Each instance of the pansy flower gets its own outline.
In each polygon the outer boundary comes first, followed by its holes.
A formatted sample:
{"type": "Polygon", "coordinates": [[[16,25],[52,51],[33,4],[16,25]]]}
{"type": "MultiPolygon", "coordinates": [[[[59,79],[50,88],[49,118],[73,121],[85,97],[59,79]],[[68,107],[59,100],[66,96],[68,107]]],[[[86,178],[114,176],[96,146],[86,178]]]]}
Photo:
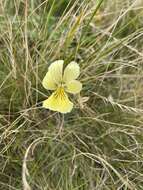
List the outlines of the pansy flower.
{"type": "Polygon", "coordinates": [[[42,82],[43,86],[45,89],[54,91],[49,98],[44,101],[43,102],[43,107],[47,109],[48,109],[62,113],[67,113],[71,111],[73,107],[73,103],[69,100],[67,93],[76,94],[80,92],[82,88],[82,83],[75,79],[77,79],[80,73],[80,69],[79,65],[75,62],[74,61],[70,62],[64,69],[64,61],[62,60],[58,60],[54,62],[49,66],[48,71],[45,76],[42,82]]]}

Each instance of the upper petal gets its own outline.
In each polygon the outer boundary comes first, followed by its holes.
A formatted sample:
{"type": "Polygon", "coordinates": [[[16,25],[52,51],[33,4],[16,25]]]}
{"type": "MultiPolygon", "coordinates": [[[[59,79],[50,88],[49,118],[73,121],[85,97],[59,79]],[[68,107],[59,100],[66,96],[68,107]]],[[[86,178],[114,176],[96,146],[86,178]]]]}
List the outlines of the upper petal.
{"type": "Polygon", "coordinates": [[[66,83],[77,78],[78,77],[80,73],[80,69],[79,65],[75,62],[74,61],[70,63],[69,63],[66,67],[64,71],[63,80],[65,83],[66,83]]]}
{"type": "Polygon", "coordinates": [[[62,81],[63,65],[64,61],[62,60],[58,60],[52,63],[51,64],[48,69],[48,71],[42,82],[42,83],[44,87],[45,88],[49,90],[53,90],[56,89],[57,84],[58,84],[62,81]]]}
{"type": "Polygon", "coordinates": [[[70,82],[66,84],[66,91],[73,94],[76,94],[80,92],[82,88],[82,83],[76,80],[72,80],[74,81],[70,81],[70,82]]]}
{"type": "Polygon", "coordinates": [[[59,93],[57,89],[57,91],[53,93],[52,94],[48,99],[43,102],[43,107],[44,107],[51,110],[60,112],[61,113],[67,113],[71,111],[73,107],[73,103],[69,100],[67,95],[64,91],[60,92],[59,93]]]}

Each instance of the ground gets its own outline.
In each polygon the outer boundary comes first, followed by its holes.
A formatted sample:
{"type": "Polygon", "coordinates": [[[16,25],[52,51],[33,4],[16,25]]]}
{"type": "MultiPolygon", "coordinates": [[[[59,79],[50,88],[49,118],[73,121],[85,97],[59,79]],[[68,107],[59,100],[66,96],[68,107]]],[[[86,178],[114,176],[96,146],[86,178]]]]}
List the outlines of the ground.
{"type": "Polygon", "coordinates": [[[0,190],[117,190],[143,190],[143,45],[143,4],[142,0],[55,0],[2,0],[0,3],[0,136],[0,190]],[[83,83],[83,88],[80,94],[70,97],[74,105],[74,109],[69,114],[63,114],[44,109],[41,103],[52,93],[42,87],[42,80],[46,73],[50,64],[54,61],[59,59],[63,59],[67,65],[70,61],[75,61],[80,65],[81,71],[79,79],[83,83]]]}

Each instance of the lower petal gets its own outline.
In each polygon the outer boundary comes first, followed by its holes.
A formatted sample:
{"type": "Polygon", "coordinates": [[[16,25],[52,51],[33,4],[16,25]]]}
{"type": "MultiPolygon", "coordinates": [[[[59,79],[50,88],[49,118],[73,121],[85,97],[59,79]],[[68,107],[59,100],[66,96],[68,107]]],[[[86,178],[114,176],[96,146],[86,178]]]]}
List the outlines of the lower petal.
{"type": "Polygon", "coordinates": [[[57,94],[57,92],[54,92],[47,100],[43,101],[43,107],[51,110],[60,112],[61,113],[67,113],[71,111],[73,107],[73,103],[68,99],[68,97],[66,93],[62,94],[57,94]]]}

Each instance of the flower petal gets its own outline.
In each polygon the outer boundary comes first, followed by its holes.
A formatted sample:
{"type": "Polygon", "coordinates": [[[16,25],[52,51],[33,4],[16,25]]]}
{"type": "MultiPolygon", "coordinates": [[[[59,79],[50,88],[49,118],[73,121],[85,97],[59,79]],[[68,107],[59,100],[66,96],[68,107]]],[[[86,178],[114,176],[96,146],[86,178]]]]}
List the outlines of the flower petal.
{"type": "Polygon", "coordinates": [[[74,61],[70,63],[69,63],[65,69],[64,72],[63,81],[66,83],[77,78],[78,77],[80,73],[80,69],[79,65],[75,62],[74,61]]]}
{"type": "Polygon", "coordinates": [[[48,90],[54,90],[58,87],[57,86],[51,75],[52,74],[48,71],[44,78],[42,82],[43,87],[48,90]]]}
{"type": "Polygon", "coordinates": [[[52,94],[48,99],[43,102],[43,107],[51,110],[56,111],[63,113],[67,113],[71,111],[73,107],[73,103],[69,100],[67,94],[63,91],[65,90],[59,91],[59,89],[53,93],[52,94]]]}
{"type": "Polygon", "coordinates": [[[48,71],[42,82],[44,88],[48,89],[49,90],[55,90],[57,86],[62,80],[63,65],[64,61],[62,60],[58,60],[52,63],[51,64],[48,69],[48,71]]]}
{"type": "Polygon", "coordinates": [[[67,92],[74,94],[76,94],[80,92],[82,88],[82,83],[76,80],[72,80],[74,81],[71,81],[68,83],[66,85],[67,88],[66,89],[67,92]]]}

